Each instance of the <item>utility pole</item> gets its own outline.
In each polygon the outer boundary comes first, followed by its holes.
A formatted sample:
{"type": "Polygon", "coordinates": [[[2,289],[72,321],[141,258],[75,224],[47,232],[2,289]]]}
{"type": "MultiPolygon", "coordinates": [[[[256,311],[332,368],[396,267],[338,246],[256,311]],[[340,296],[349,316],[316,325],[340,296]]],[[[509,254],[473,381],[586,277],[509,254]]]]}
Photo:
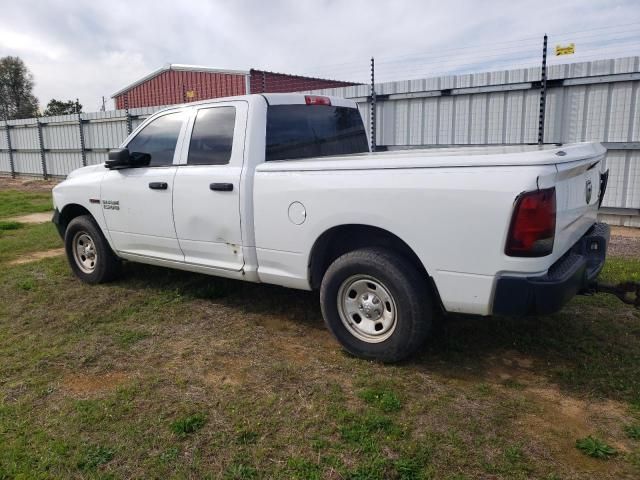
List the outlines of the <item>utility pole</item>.
{"type": "Polygon", "coordinates": [[[376,103],[375,80],[375,62],[374,57],[371,57],[371,87],[370,120],[370,137],[371,151],[374,152],[376,151],[376,103]]]}
{"type": "Polygon", "coordinates": [[[132,132],[132,127],[131,116],[129,111],[128,92],[126,92],[124,98],[124,105],[125,109],[126,121],[127,134],[130,135],[132,132]]]}
{"type": "Polygon", "coordinates": [[[547,56],[547,46],[548,38],[546,33],[543,38],[543,47],[541,71],[541,79],[540,102],[539,116],[538,137],[538,145],[542,145],[544,141],[545,114],[546,106],[546,94],[547,74],[546,70],[547,56]]]}
{"type": "Polygon", "coordinates": [[[11,177],[14,178],[16,177],[15,165],[12,147],[10,130],[10,126],[8,123],[8,117],[5,113],[5,128],[6,140],[8,152],[10,167],[11,177]]]}
{"type": "Polygon", "coordinates": [[[87,161],[85,140],[84,133],[82,116],[81,115],[79,105],[79,101],[80,100],[76,99],[76,112],[79,131],[80,148],[81,152],[82,163],[83,167],[87,165],[87,161]]]}

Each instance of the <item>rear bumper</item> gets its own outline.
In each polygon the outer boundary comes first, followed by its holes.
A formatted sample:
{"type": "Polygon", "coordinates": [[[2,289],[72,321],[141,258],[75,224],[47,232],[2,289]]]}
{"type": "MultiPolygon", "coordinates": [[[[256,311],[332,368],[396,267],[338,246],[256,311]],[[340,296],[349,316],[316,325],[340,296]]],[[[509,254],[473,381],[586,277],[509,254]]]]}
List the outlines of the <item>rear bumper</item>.
{"type": "Polygon", "coordinates": [[[596,223],[565,255],[549,268],[546,275],[535,277],[522,277],[504,276],[498,278],[495,290],[492,313],[498,315],[505,315],[516,316],[534,314],[549,314],[560,310],[572,297],[588,288],[603,268],[609,241],[610,231],[608,224],[596,223]]]}

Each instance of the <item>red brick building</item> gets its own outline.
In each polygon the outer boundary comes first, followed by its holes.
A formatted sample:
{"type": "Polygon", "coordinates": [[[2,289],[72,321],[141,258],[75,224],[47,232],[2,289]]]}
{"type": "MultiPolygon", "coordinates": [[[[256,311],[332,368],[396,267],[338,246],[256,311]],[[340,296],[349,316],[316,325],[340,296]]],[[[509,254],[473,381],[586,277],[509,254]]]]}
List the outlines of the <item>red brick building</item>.
{"type": "Polygon", "coordinates": [[[117,109],[177,104],[193,101],[252,93],[279,93],[348,86],[355,85],[355,83],[270,72],[252,69],[248,71],[224,70],[206,67],[170,64],[163,67],[127,86],[112,95],[117,109]]]}

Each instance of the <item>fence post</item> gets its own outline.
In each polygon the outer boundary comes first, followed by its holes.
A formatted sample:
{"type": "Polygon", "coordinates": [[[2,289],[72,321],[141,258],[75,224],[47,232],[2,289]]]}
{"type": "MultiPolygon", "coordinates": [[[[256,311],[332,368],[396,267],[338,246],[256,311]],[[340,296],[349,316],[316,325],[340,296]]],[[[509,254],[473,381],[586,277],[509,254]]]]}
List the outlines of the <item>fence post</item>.
{"type": "Polygon", "coordinates": [[[541,78],[540,102],[538,135],[538,144],[541,145],[544,143],[545,112],[546,114],[546,95],[547,75],[546,71],[547,55],[547,44],[548,38],[546,33],[543,38],[543,51],[542,55],[541,78]]]}
{"type": "Polygon", "coordinates": [[[129,136],[132,132],[132,127],[131,116],[129,111],[128,96],[128,92],[126,92],[124,98],[125,109],[126,119],[126,123],[127,133],[129,136]]]}
{"type": "Polygon", "coordinates": [[[86,154],[85,141],[83,127],[83,122],[80,111],[77,113],[79,132],[80,145],[81,151],[82,163],[83,167],[87,167],[87,161],[86,154]]]}
{"type": "Polygon", "coordinates": [[[376,151],[376,103],[375,80],[375,69],[374,56],[371,59],[371,105],[370,119],[371,123],[370,128],[370,135],[371,151],[374,152],[376,151]]]}
{"type": "Polygon", "coordinates": [[[7,120],[5,120],[6,139],[8,151],[10,167],[11,177],[14,178],[16,177],[15,167],[11,142],[10,127],[7,120]]]}
{"type": "Polygon", "coordinates": [[[43,138],[42,131],[42,125],[38,117],[37,121],[37,125],[38,137],[40,152],[41,161],[43,177],[46,181],[48,179],[48,175],[46,161],[45,151],[43,138]]]}

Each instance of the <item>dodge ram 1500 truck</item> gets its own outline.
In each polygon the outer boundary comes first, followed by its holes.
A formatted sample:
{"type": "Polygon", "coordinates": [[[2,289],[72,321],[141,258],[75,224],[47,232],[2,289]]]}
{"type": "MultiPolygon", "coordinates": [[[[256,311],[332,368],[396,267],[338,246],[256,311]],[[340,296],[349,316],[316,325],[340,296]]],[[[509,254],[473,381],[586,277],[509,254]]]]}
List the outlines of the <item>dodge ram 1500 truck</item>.
{"type": "Polygon", "coordinates": [[[498,146],[370,152],[363,122],[354,102],[338,98],[299,94],[265,94],[210,100],[167,108],[147,118],[103,164],[77,169],[53,190],[56,224],[64,242],[71,269],[83,281],[96,284],[116,278],[122,259],[242,280],[269,283],[297,289],[319,289],[322,314],[329,329],[346,350],[361,357],[395,362],[413,353],[427,339],[433,321],[446,312],[486,315],[546,314],[559,310],[570,298],[588,288],[603,267],[609,238],[609,227],[596,221],[608,177],[603,167],[605,149],[595,142],[560,146],[498,146]]]}

